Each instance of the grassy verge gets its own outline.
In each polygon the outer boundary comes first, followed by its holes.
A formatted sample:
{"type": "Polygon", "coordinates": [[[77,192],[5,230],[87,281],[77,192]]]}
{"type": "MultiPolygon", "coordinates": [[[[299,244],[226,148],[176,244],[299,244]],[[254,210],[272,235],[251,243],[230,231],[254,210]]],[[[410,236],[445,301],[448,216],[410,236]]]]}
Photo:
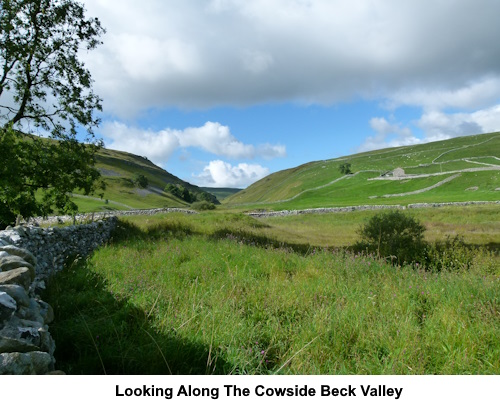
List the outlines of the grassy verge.
{"type": "Polygon", "coordinates": [[[496,374],[500,372],[499,273],[490,256],[477,256],[469,272],[442,272],[433,274],[408,267],[396,268],[370,257],[357,257],[346,252],[307,248],[299,254],[261,234],[271,226],[241,215],[219,215],[212,213],[193,217],[175,215],[165,219],[151,218],[139,227],[123,221],[112,243],[54,278],[46,298],[54,307],[57,318],[51,329],[57,343],[58,367],[72,374],[125,373],[241,374],[496,374]]]}

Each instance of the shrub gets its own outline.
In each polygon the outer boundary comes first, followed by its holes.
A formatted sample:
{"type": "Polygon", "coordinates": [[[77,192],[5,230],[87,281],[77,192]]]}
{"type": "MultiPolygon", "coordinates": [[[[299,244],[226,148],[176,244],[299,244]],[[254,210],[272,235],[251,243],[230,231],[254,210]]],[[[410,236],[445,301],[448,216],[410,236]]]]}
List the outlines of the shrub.
{"type": "Polygon", "coordinates": [[[393,263],[401,265],[405,263],[410,263],[420,261],[425,257],[426,248],[426,244],[423,238],[425,227],[419,222],[411,216],[400,211],[383,212],[374,216],[358,231],[362,239],[354,245],[354,250],[375,254],[379,257],[389,260],[393,263]]]}
{"type": "Polygon", "coordinates": [[[196,201],[198,202],[194,202],[191,206],[194,210],[203,211],[209,210],[213,210],[217,207],[213,203],[205,201],[196,201]]]}
{"type": "Polygon", "coordinates": [[[351,168],[351,163],[344,163],[339,165],[339,171],[343,174],[347,175],[352,173],[351,168]]]}
{"type": "Polygon", "coordinates": [[[136,174],[134,178],[134,183],[138,186],[142,188],[146,188],[148,186],[149,182],[147,177],[142,174],[136,174]]]}
{"type": "Polygon", "coordinates": [[[460,236],[456,236],[451,239],[449,235],[444,242],[437,242],[429,247],[427,257],[428,255],[428,262],[427,267],[431,270],[438,271],[442,271],[446,270],[451,271],[464,271],[470,269],[476,256],[479,252],[478,248],[473,248],[466,245],[464,241],[460,236]]]}

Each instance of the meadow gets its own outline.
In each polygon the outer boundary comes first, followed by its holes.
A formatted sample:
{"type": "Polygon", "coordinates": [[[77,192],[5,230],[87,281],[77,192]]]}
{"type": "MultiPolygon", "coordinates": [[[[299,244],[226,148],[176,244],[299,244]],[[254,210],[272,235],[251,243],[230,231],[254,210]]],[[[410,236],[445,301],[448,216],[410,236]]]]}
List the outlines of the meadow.
{"type": "Polygon", "coordinates": [[[363,212],[295,217],[255,219],[242,214],[220,211],[190,216],[178,214],[130,218],[121,221],[112,241],[88,258],[75,261],[50,281],[46,299],[54,307],[56,319],[50,330],[57,343],[57,367],[70,374],[433,374],[500,374],[500,274],[498,254],[492,251],[499,241],[499,226],[496,206],[415,210],[415,215],[426,224],[428,241],[441,240],[451,232],[463,232],[469,244],[482,246],[468,267],[437,271],[414,266],[394,267],[375,257],[358,255],[345,248],[355,239],[357,229],[372,213],[363,212]]]}

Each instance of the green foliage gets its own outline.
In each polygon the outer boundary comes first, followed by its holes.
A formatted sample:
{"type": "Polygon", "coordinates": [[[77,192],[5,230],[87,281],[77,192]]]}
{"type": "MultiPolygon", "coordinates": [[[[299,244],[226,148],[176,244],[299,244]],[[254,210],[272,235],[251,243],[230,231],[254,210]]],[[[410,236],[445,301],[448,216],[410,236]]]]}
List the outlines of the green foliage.
{"type": "Polygon", "coordinates": [[[149,180],[148,179],[145,175],[141,174],[136,174],[133,181],[136,185],[142,188],[146,188],[149,184],[149,180]]]}
{"type": "Polygon", "coordinates": [[[194,202],[191,206],[194,210],[200,211],[215,210],[216,208],[215,204],[212,203],[207,201],[196,201],[198,202],[194,202]]]}
{"type": "Polygon", "coordinates": [[[395,209],[394,211],[384,212],[375,215],[358,231],[362,239],[355,245],[355,249],[375,254],[379,257],[389,260],[394,263],[401,265],[405,263],[410,263],[422,260],[424,256],[426,245],[423,238],[425,229],[423,225],[411,216],[395,209]]]}
{"type": "Polygon", "coordinates": [[[339,171],[343,174],[345,175],[350,174],[352,173],[351,168],[351,163],[343,163],[339,165],[339,171]]]}
{"type": "Polygon", "coordinates": [[[2,0],[0,10],[0,60],[2,61],[0,79],[0,97],[13,96],[14,106],[2,102],[0,113],[2,118],[12,125],[30,123],[50,133],[55,138],[65,139],[76,134],[78,126],[84,127],[90,135],[99,121],[93,114],[95,110],[101,110],[100,98],[92,92],[92,81],[90,73],[78,58],[81,49],[93,50],[100,43],[99,38],[104,32],[98,20],[85,18],[83,5],[72,0],[2,0]]]}
{"type": "Polygon", "coordinates": [[[427,254],[427,266],[430,270],[439,271],[466,271],[470,269],[474,262],[474,259],[480,254],[479,249],[466,245],[462,237],[458,236],[451,238],[448,236],[445,241],[438,241],[431,245],[429,247],[427,254]]]}
{"type": "Polygon", "coordinates": [[[218,203],[217,198],[211,194],[204,191],[199,192],[191,191],[186,187],[180,184],[174,184],[170,183],[165,187],[164,191],[173,195],[188,203],[203,202],[218,203]]]}
{"type": "Polygon", "coordinates": [[[93,145],[85,145],[74,140],[64,140],[56,142],[48,141],[35,136],[24,136],[9,127],[0,129],[0,180],[0,229],[14,222],[18,215],[26,218],[37,215],[48,215],[55,209],[62,213],[75,213],[77,208],[71,199],[71,192],[77,188],[86,194],[95,193],[99,188],[104,189],[104,185],[100,180],[100,174],[94,167],[94,155],[95,149],[93,145]]]}
{"type": "Polygon", "coordinates": [[[67,194],[78,188],[88,195],[101,185],[95,183],[99,177],[99,172],[93,168],[95,154],[102,142],[94,137],[93,129],[100,123],[93,113],[101,109],[100,98],[93,93],[91,75],[78,58],[81,49],[93,50],[100,42],[98,37],[105,32],[97,19],[86,19],[83,5],[72,0],[0,0],[0,146],[2,157],[0,228],[8,225],[18,214],[27,217],[39,214],[46,215],[56,208],[63,212],[74,212],[76,207],[67,194]],[[39,137],[23,134],[19,131],[28,127],[42,134],[49,134],[53,141],[43,140],[39,137]],[[76,138],[78,128],[86,129],[85,145],[79,143],[76,138]]]}

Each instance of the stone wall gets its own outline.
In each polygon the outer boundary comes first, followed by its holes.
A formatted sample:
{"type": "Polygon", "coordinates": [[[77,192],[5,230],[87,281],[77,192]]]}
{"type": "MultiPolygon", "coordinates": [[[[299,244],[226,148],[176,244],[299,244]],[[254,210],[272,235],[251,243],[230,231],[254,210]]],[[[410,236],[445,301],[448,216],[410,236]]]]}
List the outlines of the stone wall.
{"type": "Polygon", "coordinates": [[[41,228],[30,226],[20,226],[0,232],[0,374],[42,374],[55,373],[55,360],[54,356],[55,344],[50,334],[48,324],[55,318],[51,306],[40,299],[40,293],[45,287],[45,279],[62,269],[67,260],[77,256],[84,257],[97,247],[107,241],[116,225],[116,216],[93,223],[62,228],[41,228]]]}
{"type": "Polygon", "coordinates": [[[435,208],[441,207],[458,206],[483,205],[496,204],[500,204],[500,201],[491,201],[487,202],[481,201],[469,201],[465,202],[435,203],[424,203],[408,204],[407,206],[401,205],[374,205],[352,206],[345,207],[323,208],[296,210],[272,211],[260,211],[248,213],[249,216],[256,217],[281,217],[293,215],[312,214],[320,214],[344,212],[391,209],[402,209],[435,208]]]}
{"type": "Polygon", "coordinates": [[[74,217],[68,215],[58,216],[52,216],[45,218],[41,217],[37,217],[30,219],[29,224],[36,225],[50,225],[66,223],[86,223],[101,219],[105,219],[114,216],[126,216],[143,215],[147,216],[156,215],[162,213],[166,213],[181,212],[187,214],[198,214],[198,212],[192,210],[180,208],[159,208],[155,209],[140,209],[117,211],[100,212],[83,214],[79,214],[74,217]]]}
{"type": "Polygon", "coordinates": [[[405,209],[405,207],[400,205],[366,205],[362,206],[337,207],[333,208],[319,208],[311,209],[295,210],[273,211],[268,212],[266,211],[261,211],[248,213],[249,216],[256,217],[265,217],[288,216],[292,215],[313,214],[320,214],[331,213],[346,212],[359,211],[370,210],[393,209],[405,209]]]}

